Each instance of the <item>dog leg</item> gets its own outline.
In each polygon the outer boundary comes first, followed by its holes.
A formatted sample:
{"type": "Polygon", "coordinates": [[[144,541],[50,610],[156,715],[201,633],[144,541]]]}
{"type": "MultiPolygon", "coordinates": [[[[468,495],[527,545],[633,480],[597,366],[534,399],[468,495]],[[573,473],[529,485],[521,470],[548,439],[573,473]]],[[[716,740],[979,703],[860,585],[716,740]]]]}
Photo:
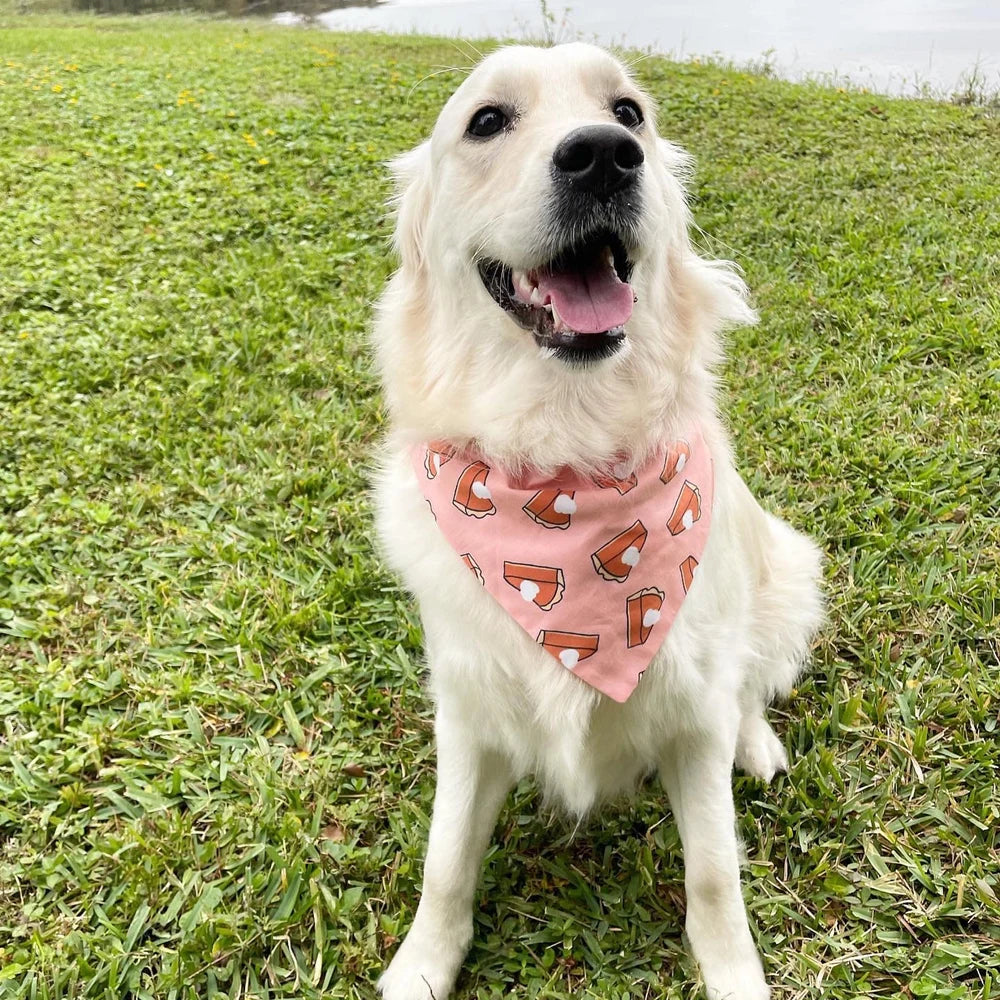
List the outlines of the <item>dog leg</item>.
{"type": "Polygon", "coordinates": [[[425,864],[422,894],[412,927],[377,985],[385,1000],[445,1000],[451,990],[472,937],[473,899],[485,851],[498,813],[514,780],[507,764],[499,755],[482,749],[446,723],[439,715],[436,726],[438,779],[425,864]]]}
{"type": "Polygon", "coordinates": [[[750,931],[741,892],[732,785],[732,770],[735,739],[715,734],[676,742],[660,770],[679,830],[684,852],[687,905],[686,930],[694,956],[699,964],[709,1000],[767,1000],[770,994],[750,931]]]}
{"type": "Polygon", "coordinates": [[[741,719],[736,751],[736,765],[742,770],[769,783],[776,773],[787,771],[788,763],[787,756],[780,740],[764,717],[762,708],[759,712],[745,713],[741,719]]]}

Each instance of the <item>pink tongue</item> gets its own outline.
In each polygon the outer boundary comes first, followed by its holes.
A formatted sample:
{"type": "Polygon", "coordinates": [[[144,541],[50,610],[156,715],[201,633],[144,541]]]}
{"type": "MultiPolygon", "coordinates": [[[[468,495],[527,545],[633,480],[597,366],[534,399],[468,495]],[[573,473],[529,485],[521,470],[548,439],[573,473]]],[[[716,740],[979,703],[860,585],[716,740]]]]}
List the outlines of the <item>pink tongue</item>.
{"type": "Polygon", "coordinates": [[[564,323],[575,332],[587,334],[600,333],[622,325],[628,320],[632,312],[634,296],[630,285],[619,280],[610,265],[602,259],[597,259],[583,272],[567,272],[537,275],[538,289],[544,300],[549,295],[564,323]]]}

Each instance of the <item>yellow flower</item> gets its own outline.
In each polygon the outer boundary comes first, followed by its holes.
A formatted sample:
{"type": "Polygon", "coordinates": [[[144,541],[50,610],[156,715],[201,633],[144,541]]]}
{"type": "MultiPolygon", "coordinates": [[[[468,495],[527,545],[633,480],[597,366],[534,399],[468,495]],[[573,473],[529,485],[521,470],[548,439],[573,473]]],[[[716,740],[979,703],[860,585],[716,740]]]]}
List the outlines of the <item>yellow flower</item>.
{"type": "Polygon", "coordinates": [[[29,336],[29,331],[21,331],[19,334],[19,339],[27,339],[29,336]]]}
{"type": "Polygon", "coordinates": [[[61,84],[54,84],[51,88],[53,92],[58,93],[62,92],[63,88],[61,84]]]}
{"type": "Polygon", "coordinates": [[[265,157],[261,157],[258,161],[259,166],[260,165],[268,165],[269,163],[269,159],[265,157]]]}
{"type": "Polygon", "coordinates": [[[162,171],[163,169],[162,165],[158,163],[154,164],[154,169],[158,171],[162,171]]]}
{"type": "Polygon", "coordinates": [[[137,188],[144,189],[148,187],[147,183],[143,181],[137,181],[135,185],[137,188]]]}

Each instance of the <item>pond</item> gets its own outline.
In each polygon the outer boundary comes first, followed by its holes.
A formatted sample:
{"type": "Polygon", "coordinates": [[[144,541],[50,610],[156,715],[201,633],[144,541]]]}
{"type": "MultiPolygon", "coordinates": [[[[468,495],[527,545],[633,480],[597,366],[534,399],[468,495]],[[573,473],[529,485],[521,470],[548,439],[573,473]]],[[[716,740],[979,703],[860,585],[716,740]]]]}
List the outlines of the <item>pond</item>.
{"type": "Polygon", "coordinates": [[[539,0],[517,0],[502,5],[484,0],[391,0],[383,3],[346,3],[318,15],[318,21],[331,29],[361,29],[483,37],[581,39],[653,50],[679,57],[714,55],[741,63],[766,61],[781,75],[791,78],[820,77],[833,82],[845,78],[874,90],[908,94],[927,92],[949,94],[968,85],[971,73],[979,90],[994,94],[1000,89],[1000,2],[996,0],[840,0],[826,3],[804,0],[682,0],[668,4],[626,0],[573,0],[567,8],[552,0],[546,6],[539,0]]]}

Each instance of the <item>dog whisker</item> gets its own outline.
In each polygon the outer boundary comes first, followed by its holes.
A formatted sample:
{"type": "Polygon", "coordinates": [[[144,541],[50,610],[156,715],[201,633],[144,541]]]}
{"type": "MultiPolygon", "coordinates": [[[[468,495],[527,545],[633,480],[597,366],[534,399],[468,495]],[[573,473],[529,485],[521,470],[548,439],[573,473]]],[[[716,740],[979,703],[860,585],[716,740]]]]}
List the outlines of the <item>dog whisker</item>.
{"type": "MultiPolygon", "coordinates": [[[[462,51],[457,43],[461,42],[470,48],[475,54],[475,62],[485,58],[485,54],[475,46],[472,42],[467,39],[461,38],[449,38],[448,40],[452,46],[458,50],[464,56],[469,57],[467,53],[462,51]]],[[[470,70],[472,69],[472,65],[470,65],[470,70]]]]}
{"type": "Polygon", "coordinates": [[[439,68],[425,75],[412,84],[407,93],[407,101],[421,85],[427,81],[438,76],[448,73],[456,73],[463,76],[467,76],[471,71],[471,67],[463,67],[450,66],[439,68]]]}
{"type": "MultiPolygon", "coordinates": [[[[736,257],[741,257],[746,258],[746,254],[717,237],[708,233],[692,221],[691,226],[695,231],[707,241],[713,242],[718,246],[725,250],[727,254],[736,257]]],[[[714,253],[710,246],[698,247],[708,253],[714,253]]]]}

